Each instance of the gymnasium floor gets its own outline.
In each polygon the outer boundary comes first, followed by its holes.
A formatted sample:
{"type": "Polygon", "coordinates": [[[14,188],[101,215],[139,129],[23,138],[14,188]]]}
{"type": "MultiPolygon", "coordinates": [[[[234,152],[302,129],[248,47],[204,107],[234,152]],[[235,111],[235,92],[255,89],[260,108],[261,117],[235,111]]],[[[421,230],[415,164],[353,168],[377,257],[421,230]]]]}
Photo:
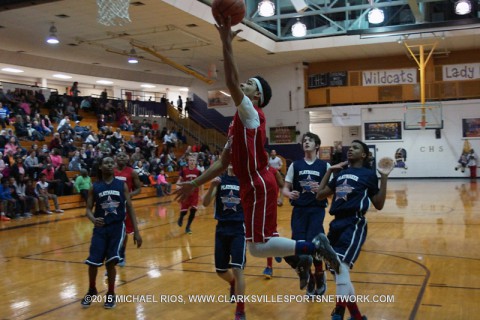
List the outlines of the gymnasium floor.
{"type": "MultiPolygon", "coordinates": [[[[131,239],[128,245],[126,267],[117,269],[117,295],[142,301],[118,303],[116,309],[105,310],[102,303],[94,303],[86,310],[79,304],[88,287],[87,267],[83,262],[88,254],[92,225],[84,215],[84,208],[68,210],[63,214],[0,223],[0,262],[1,270],[0,289],[3,294],[0,304],[0,319],[233,319],[234,304],[219,302],[193,302],[188,299],[198,298],[223,299],[228,296],[228,286],[214,273],[213,254],[215,222],[212,216],[212,208],[201,209],[192,227],[193,235],[187,235],[176,224],[179,206],[167,198],[153,198],[134,201],[144,242],[142,248],[136,250],[131,239]]],[[[478,185],[466,179],[429,180],[390,180],[385,208],[380,213],[373,210],[368,213],[369,227],[367,240],[352,273],[352,279],[359,299],[370,300],[359,304],[360,310],[367,315],[369,320],[440,319],[479,319],[480,283],[480,210],[478,185]],[[372,302],[379,299],[391,302],[372,302]]],[[[270,301],[246,303],[246,311],[248,320],[273,319],[329,319],[334,302],[278,302],[285,299],[302,300],[296,274],[284,263],[274,263],[274,277],[270,280],[264,279],[262,272],[265,266],[265,259],[254,258],[247,253],[246,281],[248,294],[253,299],[266,299],[270,301]]],[[[289,224],[291,208],[288,203],[279,209],[279,233],[290,237],[289,224]]],[[[104,268],[100,268],[96,286],[103,295],[106,291],[104,268]]],[[[335,285],[329,274],[326,301],[335,293],[335,285]]],[[[325,225],[327,230],[331,218],[327,216],[325,225]]]]}

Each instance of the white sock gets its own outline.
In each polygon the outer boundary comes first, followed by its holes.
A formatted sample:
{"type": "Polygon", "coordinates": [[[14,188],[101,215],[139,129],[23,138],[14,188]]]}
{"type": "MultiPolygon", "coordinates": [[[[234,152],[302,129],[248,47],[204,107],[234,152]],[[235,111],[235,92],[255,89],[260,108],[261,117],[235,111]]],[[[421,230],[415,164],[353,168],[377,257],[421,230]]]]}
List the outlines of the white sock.
{"type": "Polygon", "coordinates": [[[275,237],[264,243],[248,243],[248,249],[251,255],[255,257],[282,257],[294,255],[295,251],[296,241],[287,238],[279,237],[275,237]]]}

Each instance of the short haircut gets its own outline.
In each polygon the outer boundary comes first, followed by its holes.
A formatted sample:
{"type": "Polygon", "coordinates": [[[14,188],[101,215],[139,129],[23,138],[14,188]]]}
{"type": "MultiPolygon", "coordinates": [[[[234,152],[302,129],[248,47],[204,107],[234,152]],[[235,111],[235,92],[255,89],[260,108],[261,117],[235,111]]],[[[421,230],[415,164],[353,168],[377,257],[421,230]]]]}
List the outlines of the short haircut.
{"type": "Polygon", "coordinates": [[[321,140],[319,136],[318,135],[311,132],[306,132],[302,137],[302,144],[305,137],[308,137],[314,140],[315,144],[319,148],[321,144],[321,140]]]}
{"type": "Polygon", "coordinates": [[[259,107],[262,108],[263,108],[268,105],[269,102],[272,96],[272,91],[270,86],[266,80],[260,76],[256,76],[253,78],[256,78],[260,83],[262,87],[263,92],[263,96],[264,100],[259,103],[259,107]]]}

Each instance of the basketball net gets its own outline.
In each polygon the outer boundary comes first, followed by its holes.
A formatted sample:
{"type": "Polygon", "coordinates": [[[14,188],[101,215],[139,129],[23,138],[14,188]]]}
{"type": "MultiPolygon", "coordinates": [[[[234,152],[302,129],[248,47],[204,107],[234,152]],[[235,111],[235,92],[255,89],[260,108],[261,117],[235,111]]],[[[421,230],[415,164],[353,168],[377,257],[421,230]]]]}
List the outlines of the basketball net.
{"type": "Polygon", "coordinates": [[[97,0],[98,12],[98,22],[106,26],[121,26],[131,21],[129,17],[129,0],[97,0]]]}

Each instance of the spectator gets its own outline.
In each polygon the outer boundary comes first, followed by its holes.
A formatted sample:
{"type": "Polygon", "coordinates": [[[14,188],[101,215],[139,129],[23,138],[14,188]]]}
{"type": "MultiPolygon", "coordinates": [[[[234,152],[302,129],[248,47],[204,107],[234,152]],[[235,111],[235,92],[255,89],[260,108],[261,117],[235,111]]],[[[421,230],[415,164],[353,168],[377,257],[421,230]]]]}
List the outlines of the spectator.
{"type": "Polygon", "coordinates": [[[168,176],[166,175],[164,170],[162,169],[161,169],[159,174],[157,177],[157,186],[156,184],[157,190],[157,196],[160,197],[167,193],[167,195],[171,194],[171,183],[168,182],[167,179],[168,176]]]}
{"type": "Polygon", "coordinates": [[[73,192],[73,181],[69,179],[66,173],[66,165],[62,163],[55,171],[54,176],[55,180],[58,181],[56,187],[55,194],[59,196],[67,195],[71,195],[73,192]]]}
{"type": "Polygon", "coordinates": [[[63,159],[61,155],[61,153],[59,149],[55,148],[50,155],[51,162],[54,169],[56,169],[63,163],[63,159]]]}
{"type": "Polygon", "coordinates": [[[35,196],[27,195],[26,190],[27,192],[27,186],[25,177],[22,175],[20,175],[18,180],[14,181],[14,185],[20,202],[21,202],[24,207],[24,211],[23,213],[24,217],[30,217],[32,214],[32,208],[34,208],[34,213],[39,214],[39,207],[38,200],[35,196]]]}
{"type": "Polygon", "coordinates": [[[0,124],[4,130],[7,127],[5,126],[10,124],[9,120],[10,110],[8,106],[8,104],[2,104],[0,108],[0,124]]]}
{"type": "Polygon", "coordinates": [[[40,164],[38,159],[36,155],[36,151],[31,149],[29,155],[25,158],[24,163],[26,174],[26,175],[34,180],[36,180],[37,179],[39,174],[42,170],[42,165],[40,164]]]}
{"type": "Polygon", "coordinates": [[[181,96],[179,94],[177,101],[177,109],[179,113],[180,116],[182,116],[183,110],[183,101],[181,96]]]}
{"type": "Polygon", "coordinates": [[[40,176],[43,174],[45,175],[46,179],[46,181],[52,189],[52,190],[56,190],[56,187],[58,182],[55,178],[55,170],[51,163],[48,163],[48,160],[45,169],[40,173],[39,178],[40,180],[40,176]]]}
{"type": "Polygon", "coordinates": [[[88,174],[87,170],[83,169],[80,171],[80,175],[76,177],[74,185],[76,192],[80,194],[82,198],[86,201],[88,197],[88,192],[92,185],[91,179],[88,175],[88,174]]]}
{"type": "Polygon", "coordinates": [[[44,206],[44,211],[48,214],[52,214],[52,211],[50,211],[49,199],[52,199],[54,203],[56,213],[63,213],[64,211],[59,208],[58,199],[56,195],[55,194],[51,194],[48,192],[49,184],[47,181],[47,177],[43,171],[40,175],[39,180],[36,184],[35,190],[39,200],[39,203],[44,206]]]}
{"type": "Polygon", "coordinates": [[[2,208],[3,208],[1,215],[3,216],[7,216],[9,218],[19,218],[19,216],[17,217],[15,213],[16,213],[17,203],[15,199],[14,199],[12,195],[12,191],[7,183],[8,179],[2,179],[2,183],[0,185],[0,200],[2,204],[2,208]]]}
{"type": "MultiPolygon", "coordinates": [[[[16,204],[16,210],[15,218],[27,218],[31,217],[30,208],[31,207],[27,204],[27,200],[24,195],[17,193],[17,189],[18,187],[16,183],[16,179],[12,176],[11,175],[8,179],[8,187],[10,191],[11,197],[15,200],[16,204]]],[[[22,178],[23,180],[23,175],[22,178]]]]}

